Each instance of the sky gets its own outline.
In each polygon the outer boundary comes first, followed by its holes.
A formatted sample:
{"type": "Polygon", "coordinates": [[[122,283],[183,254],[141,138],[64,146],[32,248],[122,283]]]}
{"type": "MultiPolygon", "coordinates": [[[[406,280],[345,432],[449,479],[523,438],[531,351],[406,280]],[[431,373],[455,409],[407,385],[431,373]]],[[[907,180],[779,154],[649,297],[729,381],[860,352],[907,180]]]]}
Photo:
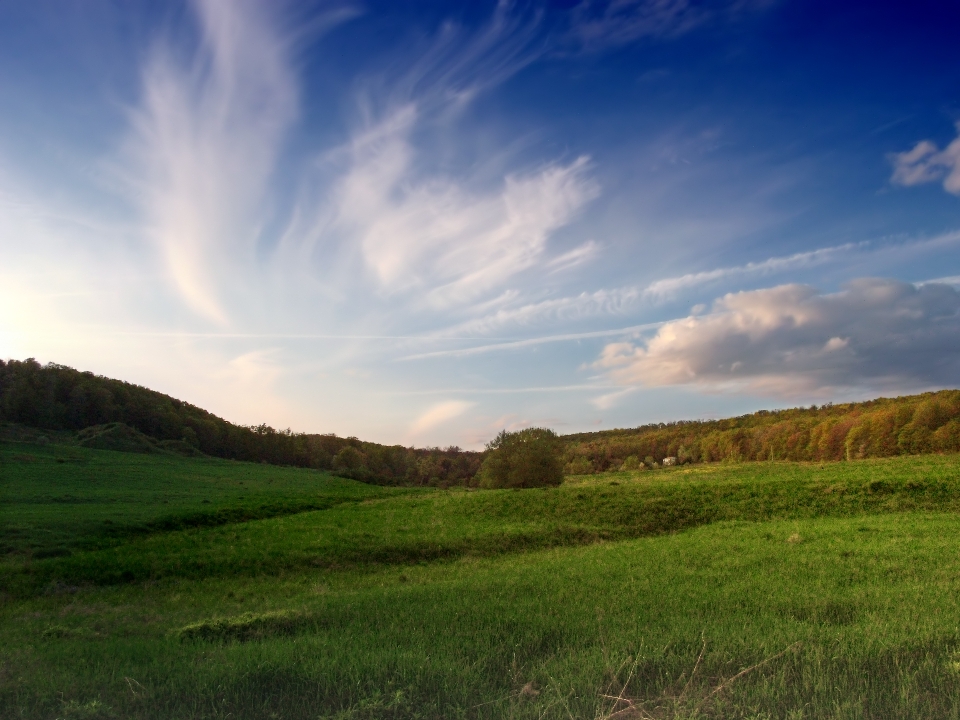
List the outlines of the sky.
{"type": "Polygon", "coordinates": [[[0,5],[0,357],[53,362],[151,387],[235,421],[405,445],[480,448],[500,430],[542,425],[567,433],[911,393],[960,385],[960,66],[955,57],[960,5],[948,2],[823,2],[816,0],[568,0],[549,2],[284,2],[280,0],[47,0],[0,5]]]}

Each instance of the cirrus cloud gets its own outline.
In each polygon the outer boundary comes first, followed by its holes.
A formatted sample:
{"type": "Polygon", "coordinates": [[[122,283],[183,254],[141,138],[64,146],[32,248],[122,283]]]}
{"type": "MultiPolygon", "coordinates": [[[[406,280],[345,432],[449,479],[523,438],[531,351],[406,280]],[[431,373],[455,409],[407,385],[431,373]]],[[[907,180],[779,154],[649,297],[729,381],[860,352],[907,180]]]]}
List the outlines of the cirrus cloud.
{"type": "Polygon", "coordinates": [[[427,409],[410,427],[409,434],[415,437],[463,414],[473,406],[472,402],[456,400],[451,400],[436,404],[427,409]]]}
{"type": "Polygon", "coordinates": [[[857,279],[838,292],[826,295],[807,285],[789,284],[767,289],[729,294],[716,301],[711,313],[665,323],[654,336],[638,347],[629,342],[609,343],[594,364],[620,384],[649,386],[692,385],[715,389],[744,387],[767,394],[788,397],[806,393],[825,393],[843,388],[913,389],[960,382],[960,292],[945,284],[914,285],[887,279],[857,279]]]}

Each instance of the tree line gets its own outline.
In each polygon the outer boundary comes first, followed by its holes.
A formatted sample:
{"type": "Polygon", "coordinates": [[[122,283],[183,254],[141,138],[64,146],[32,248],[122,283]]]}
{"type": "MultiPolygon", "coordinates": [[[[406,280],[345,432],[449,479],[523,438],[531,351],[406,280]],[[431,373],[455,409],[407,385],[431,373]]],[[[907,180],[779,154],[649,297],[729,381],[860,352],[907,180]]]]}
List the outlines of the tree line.
{"type": "Polygon", "coordinates": [[[613,430],[564,436],[564,463],[567,474],[584,474],[648,466],[674,456],[678,463],[761,461],[765,460],[832,461],[914,454],[960,451],[960,390],[944,390],[938,392],[865,402],[759,412],[730,419],[652,424],[628,430],[613,430]]]}
{"type": "Polygon", "coordinates": [[[425,485],[443,486],[467,484],[476,474],[483,459],[482,453],[466,451],[456,448],[411,448],[385,445],[327,434],[308,434],[275,429],[267,425],[247,426],[233,424],[193,405],[147,388],[53,363],[42,365],[33,359],[0,361],[0,420],[53,431],[74,431],[120,421],[169,448],[183,443],[213,457],[330,470],[347,477],[379,484],[425,485]]]}
{"type": "Polygon", "coordinates": [[[960,391],[953,390],[865,402],[759,412],[730,419],[651,424],[635,428],[558,436],[542,428],[498,435],[482,453],[457,448],[415,448],[383,445],[329,434],[306,434],[268,427],[235,425],[200,408],[147,388],[56,364],[43,365],[30,359],[0,361],[0,421],[50,430],[75,431],[116,422],[124,423],[165,447],[188,446],[213,457],[329,470],[346,477],[378,484],[446,486],[527,486],[530,472],[550,477],[549,484],[557,483],[554,465],[545,457],[553,452],[566,475],[651,467],[672,456],[680,463],[761,461],[765,460],[832,461],[910,454],[960,451],[960,391]],[[522,462],[527,469],[519,475],[512,468],[522,462]],[[504,459],[514,453],[521,459],[507,463],[504,459]],[[495,455],[482,471],[481,467],[491,454],[495,455]]]}

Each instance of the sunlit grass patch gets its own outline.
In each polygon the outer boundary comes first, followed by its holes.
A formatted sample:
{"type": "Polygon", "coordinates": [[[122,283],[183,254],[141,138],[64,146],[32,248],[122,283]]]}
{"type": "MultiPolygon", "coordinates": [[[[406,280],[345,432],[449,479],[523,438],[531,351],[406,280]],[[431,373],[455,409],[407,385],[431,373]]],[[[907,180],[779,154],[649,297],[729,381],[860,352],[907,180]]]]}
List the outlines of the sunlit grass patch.
{"type": "Polygon", "coordinates": [[[317,620],[301,612],[288,610],[258,613],[248,612],[237,616],[208,619],[186,625],[178,630],[175,635],[183,641],[199,640],[208,641],[243,641],[261,640],[267,637],[294,634],[309,623],[317,620]]]}

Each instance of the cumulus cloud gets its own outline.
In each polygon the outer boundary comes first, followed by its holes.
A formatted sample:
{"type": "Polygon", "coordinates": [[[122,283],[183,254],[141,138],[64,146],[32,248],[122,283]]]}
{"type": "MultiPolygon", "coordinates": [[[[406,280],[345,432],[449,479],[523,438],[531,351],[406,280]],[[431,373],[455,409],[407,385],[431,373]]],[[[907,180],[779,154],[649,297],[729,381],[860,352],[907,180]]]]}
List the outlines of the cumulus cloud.
{"type": "Polygon", "coordinates": [[[935,144],[928,140],[921,141],[911,150],[890,156],[894,166],[894,170],[891,180],[895,184],[910,186],[943,180],[943,188],[951,194],[960,195],[960,123],[957,124],[958,137],[942,150],[935,144]]]}
{"type": "Polygon", "coordinates": [[[645,344],[622,342],[607,344],[594,366],[607,372],[611,379],[627,386],[697,385],[715,389],[743,387],[778,396],[825,392],[841,388],[913,389],[960,382],[960,292],[946,284],[927,284],[920,287],[894,280],[858,279],[836,294],[822,294],[811,286],[792,284],[761,290],[729,294],[715,302],[711,313],[665,323],[645,344]]]}
{"type": "Polygon", "coordinates": [[[132,133],[128,143],[126,177],[146,219],[148,235],[163,256],[175,286],[193,310],[211,320],[225,322],[228,316],[218,292],[218,283],[253,253],[262,221],[264,196],[283,136],[297,115],[297,89],[287,56],[287,46],[266,7],[251,0],[228,2],[197,0],[193,3],[202,36],[197,54],[185,60],[168,43],[157,44],[143,73],[142,103],[131,113],[132,133]]]}

